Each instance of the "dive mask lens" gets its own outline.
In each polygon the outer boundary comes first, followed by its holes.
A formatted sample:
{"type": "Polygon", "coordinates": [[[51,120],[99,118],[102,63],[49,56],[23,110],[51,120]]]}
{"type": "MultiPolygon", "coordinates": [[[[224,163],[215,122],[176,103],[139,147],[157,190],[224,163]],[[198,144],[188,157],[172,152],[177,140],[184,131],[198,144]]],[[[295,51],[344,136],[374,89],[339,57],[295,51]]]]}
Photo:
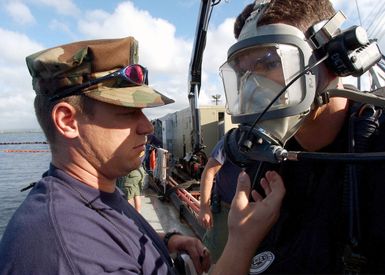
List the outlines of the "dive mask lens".
{"type": "MultiPolygon", "coordinates": [[[[298,48],[293,46],[282,44],[275,44],[273,45],[259,45],[243,49],[230,56],[227,62],[220,67],[221,74],[225,90],[226,97],[228,104],[228,113],[231,115],[248,115],[261,113],[279,94],[290,81],[302,70],[298,48]]],[[[277,98],[268,111],[287,108],[294,105],[300,103],[304,96],[305,91],[300,84],[295,83],[293,87],[289,87],[284,93],[277,98]]]]}

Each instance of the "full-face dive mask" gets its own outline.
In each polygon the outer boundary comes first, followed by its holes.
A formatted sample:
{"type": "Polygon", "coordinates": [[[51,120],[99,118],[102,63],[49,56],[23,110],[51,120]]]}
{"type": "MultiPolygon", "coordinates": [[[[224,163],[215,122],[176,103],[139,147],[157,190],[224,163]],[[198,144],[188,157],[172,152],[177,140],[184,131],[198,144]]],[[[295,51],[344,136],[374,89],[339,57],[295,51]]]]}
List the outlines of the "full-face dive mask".
{"type": "Polygon", "coordinates": [[[339,12],[330,20],[317,29],[308,38],[298,29],[292,26],[284,24],[273,24],[261,26],[256,26],[267,4],[256,4],[255,9],[245,23],[238,40],[228,51],[228,60],[220,67],[227,103],[227,112],[232,116],[232,122],[240,125],[238,129],[231,130],[225,137],[225,150],[231,160],[239,165],[244,166],[255,160],[274,162],[279,162],[287,158],[287,151],[283,148],[287,140],[294,135],[314,104],[322,104],[327,102],[323,94],[316,94],[316,86],[317,66],[322,62],[326,61],[327,66],[337,75],[341,76],[352,75],[356,76],[363,73],[377,62],[382,57],[375,42],[370,43],[364,30],[359,27],[353,28],[341,34],[338,28],[346,18],[339,12]]]}

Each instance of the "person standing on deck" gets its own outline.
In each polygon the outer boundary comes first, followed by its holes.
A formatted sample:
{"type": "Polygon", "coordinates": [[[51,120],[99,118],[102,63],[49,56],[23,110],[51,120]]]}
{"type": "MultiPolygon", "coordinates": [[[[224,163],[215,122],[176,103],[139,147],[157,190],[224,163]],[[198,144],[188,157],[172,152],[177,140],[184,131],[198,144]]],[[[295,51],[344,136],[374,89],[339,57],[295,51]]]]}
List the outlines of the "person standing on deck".
{"type": "Polygon", "coordinates": [[[141,164],[139,168],[132,171],[127,175],[117,179],[117,185],[123,192],[127,199],[130,204],[134,206],[134,207],[139,213],[141,210],[141,200],[144,182],[146,172],[141,164]]]}
{"type": "Polygon", "coordinates": [[[206,246],[210,251],[211,257],[214,263],[218,260],[226,244],[228,235],[227,224],[228,215],[231,203],[236,191],[237,178],[242,169],[235,165],[226,157],[223,146],[224,138],[222,137],[217,143],[211,153],[202,173],[200,184],[200,210],[198,218],[200,223],[206,230],[203,241],[206,246]]]}

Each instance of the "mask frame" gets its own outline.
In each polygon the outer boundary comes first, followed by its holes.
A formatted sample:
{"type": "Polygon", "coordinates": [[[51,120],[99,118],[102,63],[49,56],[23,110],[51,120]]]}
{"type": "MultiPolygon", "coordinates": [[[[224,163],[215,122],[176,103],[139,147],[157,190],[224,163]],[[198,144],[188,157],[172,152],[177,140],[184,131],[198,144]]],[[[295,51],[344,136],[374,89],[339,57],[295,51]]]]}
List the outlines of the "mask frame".
{"type": "MultiPolygon", "coordinates": [[[[296,28],[292,26],[284,24],[271,24],[258,28],[258,36],[250,37],[235,43],[228,51],[228,60],[233,55],[241,50],[262,44],[284,44],[296,47],[299,51],[300,61],[302,71],[309,67],[310,61],[313,55],[313,51],[306,41],[302,32],[296,28]]],[[[308,112],[314,100],[316,89],[316,80],[315,75],[310,72],[300,77],[297,81],[302,81],[302,85],[306,90],[305,95],[301,102],[294,106],[290,106],[286,108],[268,111],[263,116],[263,120],[279,118],[285,116],[292,116],[308,112]]],[[[251,114],[246,114],[232,115],[232,123],[241,123],[252,124],[260,113],[255,113],[251,114]]],[[[225,90],[225,93],[230,92],[225,90]]]]}

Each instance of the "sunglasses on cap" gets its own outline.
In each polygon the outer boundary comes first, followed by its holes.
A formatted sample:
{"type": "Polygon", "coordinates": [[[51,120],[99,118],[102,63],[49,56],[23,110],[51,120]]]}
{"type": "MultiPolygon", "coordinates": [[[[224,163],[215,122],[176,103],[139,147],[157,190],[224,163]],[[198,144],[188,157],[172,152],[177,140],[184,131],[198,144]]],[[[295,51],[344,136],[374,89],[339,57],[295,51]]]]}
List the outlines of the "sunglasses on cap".
{"type": "Polygon", "coordinates": [[[138,64],[133,64],[106,75],[98,78],[92,79],[82,84],[65,89],[59,93],[49,98],[49,101],[52,102],[62,99],[69,96],[80,94],[82,93],[84,89],[88,88],[104,81],[112,79],[118,79],[122,81],[125,85],[132,86],[148,85],[148,72],[146,68],[138,64]]]}

